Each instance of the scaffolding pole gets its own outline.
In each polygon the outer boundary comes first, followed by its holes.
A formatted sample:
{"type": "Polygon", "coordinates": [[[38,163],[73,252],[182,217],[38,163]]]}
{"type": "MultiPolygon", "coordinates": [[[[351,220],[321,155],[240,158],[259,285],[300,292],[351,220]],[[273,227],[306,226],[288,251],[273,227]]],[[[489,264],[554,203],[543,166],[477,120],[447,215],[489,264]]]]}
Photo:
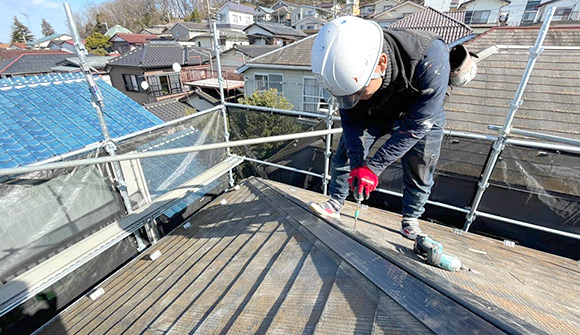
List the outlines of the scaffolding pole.
{"type": "Polygon", "coordinates": [[[530,56],[519,86],[513,100],[510,101],[510,109],[507,115],[499,135],[493,145],[492,150],[481,178],[478,183],[478,187],[464,225],[463,230],[468,231],[476,216],[477,209],[482,199],[484,192],[489,186],[489,181],[498,159],[503,150],[504,150],[510,134],[513,120],[518,109],[523,103],[522,97],[535,63],[538,57],[543,51],[542,45],[548,31],[554,12],[554,8],[549,8],[546,18],[540,30],[534,46],[530,51],[530,56]]]}
{"type": "MultiPolygon", "coordinates": [[[[221,65],[219,43],[219,32],[217,29],[217,21],[213,20],[211,25],[213,25],[213,29],[214,49],[216,53],[216,62],[218,79],[220,95],[221,109],[224,126],[224,139],[226,143],[230,141],[230,136],[228,126],[228,121],[227,112],[225,104],[225,100],[223,80],[221,65]]],[[[229,183],[230,187],[234,187],[235,181],[233,175],[233,170],[229,170],[229,183]]],[[[226,147],[226,152],[228,156],[232,155],[230,147],[226,147]]]]}
{"type": "MultiPolygon", "coordinates": [[[[69,3],[63,3],[72,36],[74,41],[74,46],[76,53],[79,58],[81,69],[87,82],[92,98],[92,103],[96,111],[104,138],[103,147],[104,151],[110,156],[115,156],[117,147],[111,139],[107,125],[105,121],[103,112],[104,108],[104,101],[103,96],[94,79],[86,60],[85,54],[86,50],[80,38],[77,28],[75,24],[69,3]]],[[[133,211],[127,189],[127,184],[124,178],[122,170],[118,161],[111,164],[113,176],[116,181],[116,186],[122,198],[127,214],[131,214],[133,211]]],[[[134,234],[136,240],[138,251],[144,250],[146,246],[144,242],[141,238],[138,233],[134,234]]]]}

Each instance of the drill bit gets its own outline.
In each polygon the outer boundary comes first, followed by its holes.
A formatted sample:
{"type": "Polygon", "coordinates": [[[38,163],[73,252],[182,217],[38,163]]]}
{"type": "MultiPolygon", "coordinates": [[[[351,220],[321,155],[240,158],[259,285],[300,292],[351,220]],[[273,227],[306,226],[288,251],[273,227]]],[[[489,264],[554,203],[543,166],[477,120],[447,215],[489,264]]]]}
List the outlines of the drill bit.
{"type": "Polygon", "coordinates": [[[356,226],[360,212],[360,210],[361,200],[357,200],[357,209],[355,210],[354,217],[355,218],[354,225],[354,229],[356,232],[356,226]]]}

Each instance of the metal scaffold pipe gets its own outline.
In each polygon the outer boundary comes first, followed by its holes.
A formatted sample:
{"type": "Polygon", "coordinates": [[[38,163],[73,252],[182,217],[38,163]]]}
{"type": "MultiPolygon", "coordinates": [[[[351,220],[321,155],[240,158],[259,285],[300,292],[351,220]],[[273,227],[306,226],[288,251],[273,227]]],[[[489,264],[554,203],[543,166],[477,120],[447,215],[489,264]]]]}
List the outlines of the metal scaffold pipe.
{"type": "Polygon", "coordinates": [[[342,127],[329,130],[323,130],[289,134],[258,138],[244,140],[225,142],[178,148],[126,154],[111,156],[61,162],[51,163],[41,165],[21,167],[5,169],[0,169],[0,176],[4,176],[15,175],[33,172],[61,169],[123,161],[180,154],[219,149],[224,149],[228,147],[236,147],[266,143],[299,139],[304,138],[324,136],[328,134],[337,134],[342,132],[342,127]]]}
{"type": "Polygon", "coordinates": [[[535,63],[538,57],[543,50],[542,45],[549,28],[554,12],[554,6],[548,10],[544,23],[541,28],[533,48],[530,52],[530,55],[525,70],[513,100],[510,101],[510,109],[505,119],[504,124],[497,139],[494,143],[489,157],[483,173],[478,183],[478,187],[468,214],[466,215],[466,219],[463,230],[468,231],[476,216],[477,210],[485,191],[489,186],[489,181],[499,157],[503,151],[510,136],[513,120],[518,109],[523,102],[522,97],[535,63]]]}

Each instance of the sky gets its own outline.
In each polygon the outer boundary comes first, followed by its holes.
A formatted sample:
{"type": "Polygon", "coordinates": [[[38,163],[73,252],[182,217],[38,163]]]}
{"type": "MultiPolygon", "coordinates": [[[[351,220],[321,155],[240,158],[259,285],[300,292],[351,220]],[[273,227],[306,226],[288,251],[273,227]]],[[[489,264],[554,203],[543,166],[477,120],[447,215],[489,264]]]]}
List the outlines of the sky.
{"type": "Polygon", "coordinates": [[[43,37],[41,28],[41,24],[43,17],[53,27],[56,33],[68,33],[69,29],[66,20],[66,16],[63,5],[64,2],[68,2],[73,12],[82,12],[86,4],[102,3],[106,0],[67,0],[69,1],[57,0],[0,0],[0,12],[2,15],[2,20],[0,20],[0,42],[5,43],[10,43],[11,35],[11,28],[13,24],[13,17],[16,16],[20,22],[27,26],[36,39],[43,37]]]}

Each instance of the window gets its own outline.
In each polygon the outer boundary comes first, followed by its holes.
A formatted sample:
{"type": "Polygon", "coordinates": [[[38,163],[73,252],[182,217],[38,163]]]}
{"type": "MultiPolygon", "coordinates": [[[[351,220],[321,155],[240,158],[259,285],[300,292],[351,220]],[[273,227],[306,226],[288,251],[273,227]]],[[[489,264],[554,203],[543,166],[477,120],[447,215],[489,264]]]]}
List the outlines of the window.
{"type": "Polygon", "coordinates": [[[247,21],[244,23],[249,24],[251,23],[250,17],[246,17],[245,21],[247,21]]]}
{"type": "Polygon", "coordinates": [[[322,94],[321,93],[321,89],[316,79],[312,77],[304,77],[303,80],[302,108],[303,111],[312,112],[318,112],[322,94]]]}
{"type": "Polygon", "coordinates": [[[522,17],[522,22],[525,23],[529,23],[533,22],[537,13],[535,12],[537,11],[527,11],[526,13],[525,11],[522,17]]]}
{"type": "Polygon", "coordinates": [[[220,38],[218,41],[218,45],[223,46],[227,45],[226,44],[226,39],[224,38],[220,38]]]}
{"type": "Polygon", "coordinates": [[[570,19],[570,15],[572,11],[572,9],[570,8],[557,8],[555,11],[553,18],[554,21],[563,21],[568,20],[570,19]]]}
{"type": "Polygon", "coordinates": [[[123,74],[123,78],[126,92],[127,91],[135,92],[139,92],[139,86],[137,78],[137,75],[123,74]]]}
{"type": "Polygon", "coordinates": [[[283,75],[279,74],[255,74],[254,78],[255,80],[255,91],[266,91],[270,89],[276,89],[280,95],[283,93],[283,75]]]}
{"type": "Polygon", "coordinates": [[[235,14],[233,14],[233,23],[239,23],[241,18],[240,17],[239,15],[235,14]]]}
{"type": "Polygon", "coordinates": [[[312,25],[307,25],[306,28],[308,30],[313,30],[314,28],[314,26],[312,25]]]}
{"type": "Polygon", "coordinates": [[[386,5],[383,7],[383,11],[385,11],[390,9],[394,6],[390,5],[386,5]]]}
{"type": "Polygon", "coordinates": [[[156,97],[173,94],[184,92],[181,85],[180,78],[178,73],[175,73],[167,75],[159,75],[149,76],[148,79],[150,86],[151,94],[156,97]]]}
{"type": "Polygon", "coordinates": [[[466,11],[465,16],[465,22],[468,24],[483,24],[488,23],[490,12],[489,10],[485,11],[466,11]]]}

